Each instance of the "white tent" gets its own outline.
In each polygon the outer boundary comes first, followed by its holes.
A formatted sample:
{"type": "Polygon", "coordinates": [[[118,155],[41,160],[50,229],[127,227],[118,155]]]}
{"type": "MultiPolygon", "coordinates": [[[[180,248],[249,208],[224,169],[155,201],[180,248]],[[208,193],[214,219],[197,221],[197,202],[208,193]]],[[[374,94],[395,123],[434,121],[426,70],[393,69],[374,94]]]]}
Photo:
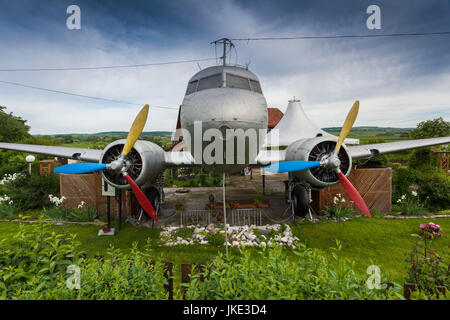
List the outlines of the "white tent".
{"type": "MultiPolygon", "coordinates": [[[[264,147],[287,146],[293,142],[302,139],[311,138],[321,136],[333,138],[333,140],[337,140],[337,137],[326,132],[315,125],[306,115],[301,105],[299,100],[290,100],[286,111],[284,115],[277,125],[271,131],[267,133],[265,141],[264,147]]],[[[359,139],[354,139],[348,138],[344,140],[344,144],[359,144],[359,139]]]]}

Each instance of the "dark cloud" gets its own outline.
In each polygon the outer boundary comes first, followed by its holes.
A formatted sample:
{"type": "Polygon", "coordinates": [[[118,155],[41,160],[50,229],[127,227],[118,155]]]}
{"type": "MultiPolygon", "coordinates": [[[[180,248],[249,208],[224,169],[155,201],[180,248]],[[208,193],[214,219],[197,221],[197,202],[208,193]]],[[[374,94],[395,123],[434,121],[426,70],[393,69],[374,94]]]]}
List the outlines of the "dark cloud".
{"type": "MultiPolygon", "coordinates": [[[[252,1],[197,1],[191,0],[169,1],[90,1],[54,0],[48,1],[0,0],[0,68],[105,65],[152,62],[209,57],[215,55],[210,41],[223,37],[238,38],[244,37],[401,33],[441,31],[450,30],[450,6],[447,0],[412,1],[334,0],[276,1],[272,0],[252,1]],[[80,5],[82,14],[82,30],[73,31],[66,29],[66,7],[72,4],[80,5]],[[366,25],[366,8],[373,3],[381,7],[382,30],[367,30],[366,25]]],[[[313,113],[342,105],[338,113],[344,112],[351,100],[358,98],[380,111],[366,118],[367,123],[385,119],[381,112],[410,104],[412,108],[396,111],[393,125],[409,126],[425,114],[448,116],[450,93],[444,87],[450,87],[450,35],[436,36],[389,38],[236,42],[238,64],[250,63],[250,68],[260,77],[269,105],[285,108],[287,100],[294,95],[301,96],[306,108],[311,105],[313,113]],[[402,123],[406,119],[413,119],[408,123],[402,123]]],[[[187,81],[198,68],[196,64],[172,67],[94,72],[71,72],[55,74],[0,73],[0,79],[20,82],[115,99],[176,106],[181,102],[187,81]]],[[[40,110],[46,105],[67,104],[67,110],[75,110],[81,103],[87,116],[97,103],[85,104],[74,98],[29,92],[25,89],[13,89],[0,85],[0,104],[8,103],[13,107],[22,102],[19,109],[37,132],[50,128],[52,121],[43,122],[28,104],[35,100],[41,104],[40,110]]],[[[152,125],[161,126],[152,129],[172,129],[172,115],[156,111],[155,116],[164,120],[152,125]]],[[[335,118],[331,112],[325,116],[317,116],[320,125],[337,125],[335,118]]],[[[98,109],[114,107],[98,103],[98,109]]],[[[113,125],[118,126],[121,120],[118,116],[113,125]]],[[[129,125],[125,120],[122,129],[129,125]]],[[[200,63],[204,68],[210,64],[200,63]]]]}

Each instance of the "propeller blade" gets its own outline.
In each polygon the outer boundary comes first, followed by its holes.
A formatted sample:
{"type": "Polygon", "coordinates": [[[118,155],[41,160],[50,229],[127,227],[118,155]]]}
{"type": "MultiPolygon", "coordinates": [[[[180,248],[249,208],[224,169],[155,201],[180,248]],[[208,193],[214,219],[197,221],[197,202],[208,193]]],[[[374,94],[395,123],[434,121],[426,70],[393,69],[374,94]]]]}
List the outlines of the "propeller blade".
{"type": "Polygon", "coordinates": [[[291,172],[303,170],[311,168],[319,167],[321,162],[317,161],[282,161],[284,162],[280,162],[274,163],[264,168],[264,171],[279,173],[286,172],[291,172]]]}
{"type": "Polygon", "coordinates": [[[127,174],[123,175],[130,185],[139,203],[149,217],[156,221],[158,220],[158,218],[153,207],[151,203],[133,179],[127,174]]]}
{"type": "Polygon", "coordinates": [[[131,150],[138,139],[143,130],[147,120],[149,108],[148,104],[146,104],[141,110],[135,119],[131,127],[124,146],[122,153],[123,156],[126,156],[131,150]]]}
{"type": "Polygon", "coordinates": [[[100,163],[72,163],[74,164],[69,164],[57,167],[52,170],[56,173],[67,174],[80,174],[98,171],[106,169],[106,164],[100,163]]]}
{"type": "Polygon", "coordinates": [[[352,128],[357,116],[359,108],[359,102],[360,101],[356,100],[349,112],[342,128],[337,142],[334,151],[339,154],[339,151],[343,142],[352,128]]]}
{"type": "Polygon", "coordinates": [[[359,193],[356,189],[351,183],[345,176],[341,171],[337,175],[342,185],[351,199],[353,200],[356,205],[364,214],[370,218],[371,216],[370,212],[367,206],[359,193]]]}

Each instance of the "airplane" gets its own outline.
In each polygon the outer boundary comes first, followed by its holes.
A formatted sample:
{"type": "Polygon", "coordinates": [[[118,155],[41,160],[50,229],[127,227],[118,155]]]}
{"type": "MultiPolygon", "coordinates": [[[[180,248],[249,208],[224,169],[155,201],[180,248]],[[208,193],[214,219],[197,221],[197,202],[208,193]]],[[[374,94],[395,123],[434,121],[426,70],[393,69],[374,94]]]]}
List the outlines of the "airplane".
{"type": "MultiPolygon", "coordinates": [[[[309,134],[289,143],[286,149],[282,150],[262,148],[264,139],[258,135],[256,139],[257,153],[252,152],[256,144],[247,139],[243,145],[244,161],[238,161],[241,155],[234,154],[231,161],[206,161],[201,156],[210,146],[204,138],[209,131],[215,130],[226,134],[229,130],[267,132],[268,114],[267,103],[257,76],[246,67],[228,64],[226,60],[227,45],[231,50],[232,42],[225,38],[215,41],[224,45],[224,52],[221,65],[208,67],[199,71],[189,80],[180,111],[181,126],[192,141],[201,140],[200,146],[187,144],[187,151],[166,152],[155,143],[138,139],[144,128],[150,107],[146,104],[139,113],[132,125],[127,138],[114,141],[102,150],[52,146],[0,143],[0,149],[12,150],[60,157],[83,161],[58,167],[53,171],[63,174],[78,174],[99,171],[107,183],[118,189],[132,189],[140,205],[150,218],[157,221],[159,204],[164,200],[164,192],[161,182],[162,173],[168,168],[198,166],[207,172],[221,172],[225,181],[225,173],[238,171],[248,167],[262,167],[269,172],[288,172],[287,195],[293,214],[303,217],[310,213],[311,189],[319,189],[340,183],[358,208],[370,218],[370,211],[359,193],[347,178],[352,169],[352,160],[366,159],[383,154],[436,145],[450,144],[450,137],[424,139],[351,146],[346,145],[345,140],[355,121],[359,110],[359,100],[354,103],[344,123],[339,137],[308,129],[309,134]]],[[[214,154],[215,159],[223,160],[226,153],[233,151],[227,146],[225,137],[219,143],[223,154],[214,154]]],[[[316,127],[306,122],[297,129],[316,127]]]]}

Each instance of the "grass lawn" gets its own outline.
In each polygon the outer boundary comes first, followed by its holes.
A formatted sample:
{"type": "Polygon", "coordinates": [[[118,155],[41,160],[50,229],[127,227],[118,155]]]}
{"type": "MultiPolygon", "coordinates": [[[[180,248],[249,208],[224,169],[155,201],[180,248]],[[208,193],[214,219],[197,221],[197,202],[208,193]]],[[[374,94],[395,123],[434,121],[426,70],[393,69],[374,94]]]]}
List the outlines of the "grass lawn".
{"type": "MultiPolygon", "coordinates": [[[[356,218],[350,221],[337,223],[331,222],[313,224],[306,222],[292,226],[293,232],[304,243],[310,247],[320,248],[325,250],[336,245],[336,239],[341,240],[342,248],[340,256],[355,261],[355,268],[363,276],[367,267],[372,264],[376,264],[380,266],[382,273],[388,272],[393,280],[401,284],[404,280],[407,253],[410,252],[415,240],[410,234],[418,230],[419,224],[432,221],[442,226],[444,237],[435,243],[435,248],[437,252],[449,259],[450,218],[392,220],[377,218],[356,218]]],[[[179,273],[180,264],[184,262],[199,263],[204,263],[216,256],[218,252],[225,252],[225,248],[221,247],[206,245],[163,247],[156,245],[160,229],[139,228],[124,224],[123,229],[113,237],[107,236],[97,237],[99,226],[89,225],[79,225],[53,226],[57,230],[78,234],[78,239],[81,243],[81,249],[91,255],[105,253],[110,244],[118,248],[127,250],[136,240],[140,246],[144,246],[149,238],[155,254],[167,261],[173,261],[175,265],[175,275],[179,273]]],[[[9,222],[0,222],[0,239],[10,237],[16,233],[19,227],[19,223],[9,222]]],[[[236,254],[238,249],[230,249],[231,254],[236,254]]],[[[296,255],[289,254],[293,259],[296,255]]]]}
{"type": "Polygon", "coordinates": [[[436,251],[448,260],[449,256],[450,218],[444,218],[406,219],[396,220],[377,218],[370,219],[363,217],[338,223],[305,223],[293,226],[293,233],[308,246],[325,249],[336,245],[336,239],[340,240],[342,247],[341,256],[355,261],[355,269],[361,274],[365,274],[367,267],[372,264],[380,266],[382,274],[390,273],[391,279],[402,284],[404,280],[407,255],[411,250],[416,240],[411,234],[417,232],[421,223],[435,222],[440,225],[444,236],[433,244],[436,251]]]}

